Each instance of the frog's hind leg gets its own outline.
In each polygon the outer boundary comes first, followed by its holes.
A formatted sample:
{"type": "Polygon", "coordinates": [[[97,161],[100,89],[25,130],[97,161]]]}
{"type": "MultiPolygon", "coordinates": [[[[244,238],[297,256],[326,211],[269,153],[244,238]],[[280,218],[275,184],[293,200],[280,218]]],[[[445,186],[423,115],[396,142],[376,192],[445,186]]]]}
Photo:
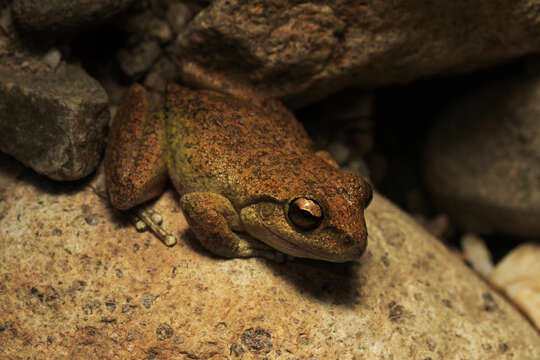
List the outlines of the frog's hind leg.
{"type": "Polygon", "coordinates": [[[167,174],[165,158],[165,138],[162,112],[152,112],[144,87],[136,84],[127,91],[114,119],[109,135],[105,157],[106,183],[111,203],[116,209],[125,210],[131,208],[155,197],[162,193],[167,183],[167,174]]]}
{"type": "Polygon", "coordinates": [[[220,256],[232,258],[237,257],[263,257],[275,261],[282,262],[285,258],[284,254],[249,236],[244,236],[245,233],[239,216],[230,201],[226,198],[218,194],[206,192],[192,192],[184,195],[181,199],[181,206],[188,222],[192,230],[197,238],[206,249],[215,254],[220,256]]]}
{"type": "MultiPolygon", "coordinates": [[[[105,158],[106,180],[110,203],[116,208],[122,210],[130,209],[160,195],[165,189],[167,182],[167,170],[166,165],[164,120],[162,111],[153,111],[158,105],[151,104],[143,86],[136,84],[127,91],[111,126],[105,158]]],[[[172,241],[170,237],[159,225],[159,217],[144,210],[137,210],[136,214],[162,241],[171,245],[172,241]]]]}

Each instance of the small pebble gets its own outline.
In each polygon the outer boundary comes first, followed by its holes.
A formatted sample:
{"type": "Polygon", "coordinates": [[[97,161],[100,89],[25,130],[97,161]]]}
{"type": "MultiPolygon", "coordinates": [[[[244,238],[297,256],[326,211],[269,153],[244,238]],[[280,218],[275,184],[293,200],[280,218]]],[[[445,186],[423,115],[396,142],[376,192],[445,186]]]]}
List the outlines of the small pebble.
{"type": "Polygon", "coordinates": [[[155,72],[150,72],[146,77],[144,81],[144,85],[148,88],[152,89],[156,91],[164,93],[166,89],[166,84],[167,86],[166,80],[162,77],[161,77],[159,73],[155,72]]]}
{"type": "Polygon", "coordinates": [[[56,69],[60,63],[62,58],[62,54],[61,53],[58,49],[54,48],[53,48],[46,53],[43,58],[43,62],[48,65],[51,69],[56,69]]]}
{"type": "Polygon", "coordinates": [[[192,19],[194,15],[194,11],[187,5],[183,3],[175,3],[170,6],[167,12],[166,18],[172,29],[173,33],[178,33],[183,30],[187,23],[192,19]]]}
{"type": "Polygon", "coordinates": [[[161,49],[157,41],[147,41],[137,45],[135,48],[120,50],[117,56],[122,71],[127,75],[131,77],[136,77],[142,74],[148,70],[161,54],[161,49]]]}

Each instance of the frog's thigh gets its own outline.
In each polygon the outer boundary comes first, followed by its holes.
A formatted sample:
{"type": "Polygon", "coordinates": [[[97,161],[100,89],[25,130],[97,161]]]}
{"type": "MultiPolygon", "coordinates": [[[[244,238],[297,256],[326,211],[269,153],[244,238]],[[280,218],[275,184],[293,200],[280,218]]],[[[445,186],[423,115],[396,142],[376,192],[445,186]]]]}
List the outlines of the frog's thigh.
{"type": "Polygon", "coordinates": [[[279,261],[283,261],[283,255],[265,244],[257,240],[239,235],[244,232],[239,216],[234,208],[228,199],[218,194],[206,192],[194,192],[183,195],[181,199],[181,207],[192,230],[203,246],[208,250],[217,255],[225,257],[264,257],[272,260],[279,261]]]}
{"type": "Polygon", "coordinates": [[[155,112],[151,110],[152,106],[147,98],[145,89],[140,85],[134,85],[128,90],[116,115],[110,131],[105,157],[106,180],[111,204],[118,209],[125,210],[142,203],[162,193],[166,185],[167,177],[167,171],[165,161],[165,144],[164,121],[162,112],[155,112]]]}

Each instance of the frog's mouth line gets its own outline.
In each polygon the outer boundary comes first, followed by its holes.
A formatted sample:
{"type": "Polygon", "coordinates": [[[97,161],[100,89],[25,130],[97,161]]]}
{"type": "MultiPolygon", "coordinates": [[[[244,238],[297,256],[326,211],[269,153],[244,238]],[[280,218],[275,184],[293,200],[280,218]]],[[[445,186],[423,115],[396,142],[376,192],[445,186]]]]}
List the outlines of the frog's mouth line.
{"type": "MultiPolygon", "coordinates": [[[[263,222],[261,222],[262,225],[266,230],[279,239],[288,246],[288,248],[292,250],[291,252],[301,255],[290,254],[290,255],[300,257],[307,257],[304,255],[308,255],[312,259],[317,259],[329,261],[336,261],[328,257],[322,256],[311,251],[307,249],[301,248],[297,245],[282,237],[277,234],[263,222]]],[[[289,254],[288,252],[282,251],[287,254],[289,254]]],[[[273,245],[270,246],[274,247],[273,245]]]]}

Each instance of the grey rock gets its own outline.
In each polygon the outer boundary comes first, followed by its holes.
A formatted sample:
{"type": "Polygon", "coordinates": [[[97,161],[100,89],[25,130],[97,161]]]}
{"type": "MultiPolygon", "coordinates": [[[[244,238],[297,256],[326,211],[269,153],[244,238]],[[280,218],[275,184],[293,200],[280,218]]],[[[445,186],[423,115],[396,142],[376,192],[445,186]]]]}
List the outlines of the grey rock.
{"type": "Polygon", "coordinates": [[[289,105],[296,108],[315,101],[348,86],[377,87],[385,84],[407,82],[430,74],[465,72],[511,58],[538,51],[540,47],[540,0],[516,0],[457,2],[440,0],[412,2],[404,1],[328,1],[324,2],[306,1],[287,2],[279,0],[259,1],[237,0],[216,0],[197,15],[178,36],[173,48],[178,58],[183,78],[198,85],[210,86],[211,82],[196,78],[198,74],[213,71],[251,81],[276,96],[285,99],[289,105]]]}
{"type": "Polygon", "coordinates": [[[29,56],[16,51],[12,57],[4,57],[0,66],[0,151],[11,155],[37,172],[56,180],[73,180],[82,178],[94,171],[98,164],[105,144],[105,128],[109,119],[107,104],[107,96],[103,88],[82,69],[78,66],[62,63],[53,71],[37,57],[29,56]]]}
{"type": "Polygon", "coordinates": [[[351,152],[349,148],[344,143],[340,142],[331,142],[328,147],[328,151],[336,162],[340,165],[343,165],[349,158],[351,152]]]}
{"type": "Polygon", "coordinates": [[[167,84],[164,78],[160,76],[160,74],[156,72],[152,72],[147,75],[145,79],[144,84],[147,88],[163,93],[167,90],[166,89],[167,84]]]}
{"type": "Polygon", "coordinates": [[[170,6],[167,11],[166,18],[174,33],[178,33],[183,30],[188,23],[193,17],[195,13],[195,9],[187,4],[179,2],[181,3],[175,3],[170,6]]]}
{"type": "Polygon", "coordinates": [[[154,40],[152,41],[146,41],[139,44],[131,49],[120,50],[117,57],[122,71],[127,75],[134,78],[139,76],[148,70],[158,58],[160,56],[161,50],[158,41],[154,40]]]}
{"type": "Polygon", "coordinates": [[[152,39],[157,40],[161,43],[166,43],[172,40],[172,33],[168,23],[166,21],[154,16],[151,11],[147,10],[135,16],[130,17],[124,26],[125,31],[134,35],[132,38],[150,40],[152,39]]]}
{"type": "Polygon", "coordinates": [[[152,67],[151,71],[156,73],[163,79],[168,82],[178,81],[179,74],[178,73],[178,69],[175,63],[169,57],[165,56],[161,56],[152,67]]]}
{"type": "Polygon", "coordinates": [[[38,32],[57,33],[61,31],[69,31],[83,27],[90,24],[99,23],[129,7],[134,0],[99,0],[87,1],[55,0],[40,1],[32,0],[13,0],[13,16],[20,27],[28,31],[38,32]]]}
{"type": "Polygon", "coordinates": [[[499,232],[518,235],[536,237],[540,236],[540,154],[540,71],[535,72],[514,73],[496,80],[490,80],[474,89],[463,94],[441,117],[431,132],[426,150],[426,177],[431,193],[441,209],[449,215],[452,221],[468,231],[480,233],[499,232]]]}

